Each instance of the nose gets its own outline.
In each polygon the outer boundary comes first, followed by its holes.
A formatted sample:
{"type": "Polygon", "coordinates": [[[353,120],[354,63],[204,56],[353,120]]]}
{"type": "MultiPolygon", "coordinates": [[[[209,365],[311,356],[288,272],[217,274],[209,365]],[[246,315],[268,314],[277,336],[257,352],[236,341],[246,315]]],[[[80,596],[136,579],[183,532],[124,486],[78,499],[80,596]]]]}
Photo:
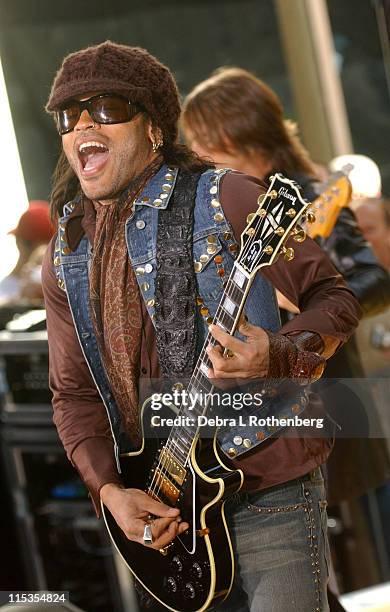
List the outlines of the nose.
{"type": "Polygon", "coordinates": [[[89,113],[87,109],[84,109],[81,114],[77,123],[74,129],[77,131],[80,131],[95,128],[100,127],[99,124],[96,124],[89,113]]]}

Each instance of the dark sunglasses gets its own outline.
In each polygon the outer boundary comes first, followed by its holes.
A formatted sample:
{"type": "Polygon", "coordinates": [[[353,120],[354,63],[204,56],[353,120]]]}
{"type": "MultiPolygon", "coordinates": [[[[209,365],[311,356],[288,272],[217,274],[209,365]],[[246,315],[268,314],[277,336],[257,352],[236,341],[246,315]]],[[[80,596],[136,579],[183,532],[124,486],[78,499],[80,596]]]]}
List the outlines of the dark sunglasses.
{"type": "Polygon", "coordinates": [[[82,112],[86,109],[94,122],[100,124],[116,124],[131,121],[137,114],[141,112],[141,108],[130,101],[126,98],[117,94],[98,94],[84,101],[72,100],[68,102],[66,106],[55,112],[55,119],[58,131],[62,135],[67,133],[73,130],[78,122],[82,112]]]}

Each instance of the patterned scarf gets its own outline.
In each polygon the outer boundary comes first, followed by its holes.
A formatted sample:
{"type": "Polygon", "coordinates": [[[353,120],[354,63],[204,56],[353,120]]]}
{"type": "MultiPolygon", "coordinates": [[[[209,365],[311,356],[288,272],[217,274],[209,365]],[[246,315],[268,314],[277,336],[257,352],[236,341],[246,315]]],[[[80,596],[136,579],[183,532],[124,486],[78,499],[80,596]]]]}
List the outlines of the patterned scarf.
{"type": "Polygon", "coordinates": [[[110,205],[95,204],[96,212],[96,225],[93,254],[90,272],[90,301],[91,315],[99,349],[112,392],[121,415],[124,429],[134,442],[140,442],[140,432],[137,385],[139,372],[142,326],[142,314],[138,284],[128,256],[125,234],[125,222],[132,214],[134,200],[146,183],[161,167],[162,159],[158,158],[151,163],[139,176],[134,179],[118,201],[110,205]]]}

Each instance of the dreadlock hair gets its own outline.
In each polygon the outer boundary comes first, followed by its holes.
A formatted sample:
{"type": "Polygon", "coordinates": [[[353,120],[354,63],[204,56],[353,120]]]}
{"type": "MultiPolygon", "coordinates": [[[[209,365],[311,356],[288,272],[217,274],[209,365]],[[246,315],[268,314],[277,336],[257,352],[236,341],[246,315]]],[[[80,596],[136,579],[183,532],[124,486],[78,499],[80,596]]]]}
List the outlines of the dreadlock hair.
{"type": "Polygon", "coordinates": [[[50,215],[53,223],[57,222],[59,217],[61,217],[64,204],[74,199],[80,192],[80,184],[63,151],[61,151],[59,158],[52,177],[52,188],[50,198],[50,215]]]}

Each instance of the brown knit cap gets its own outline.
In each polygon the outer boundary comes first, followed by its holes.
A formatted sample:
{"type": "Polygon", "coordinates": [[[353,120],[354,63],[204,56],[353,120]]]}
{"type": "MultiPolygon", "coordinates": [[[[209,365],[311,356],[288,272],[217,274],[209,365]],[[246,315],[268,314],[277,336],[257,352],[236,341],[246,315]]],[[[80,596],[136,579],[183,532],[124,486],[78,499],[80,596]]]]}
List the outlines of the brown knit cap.
{"type": "Polygon", "coordinates": [[[146,111],[153,121],[162,131],[165,143],[176,141],[178,130],[178,121],[180,114],[180,103],[177,87],[170,70],[144,49],[118,44],[108,41],[96,46],[92,46],[66,56],[60,69],[55,77],[46,107],[48,113],[57,110],[67,101],[77,96],[93,92],[105,92],[116,93],[126,96],[132,101],[140,104],[146,111]]]}

